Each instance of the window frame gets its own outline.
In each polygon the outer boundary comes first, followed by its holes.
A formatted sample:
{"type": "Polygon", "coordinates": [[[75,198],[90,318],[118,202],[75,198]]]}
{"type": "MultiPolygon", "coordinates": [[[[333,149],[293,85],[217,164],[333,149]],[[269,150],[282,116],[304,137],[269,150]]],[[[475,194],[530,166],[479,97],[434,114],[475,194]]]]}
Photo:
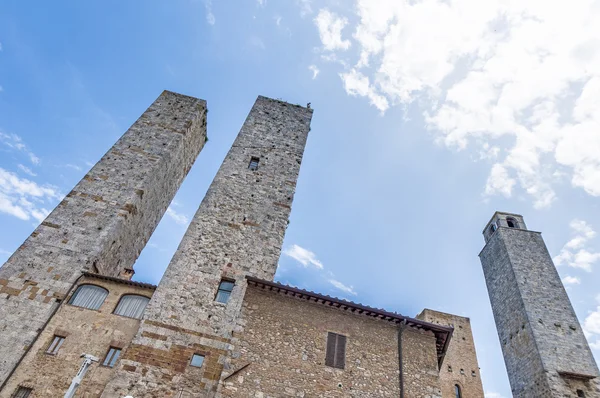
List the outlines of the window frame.
{"type": "Polygon", "coordinates": [[[101,366],[109,368],[114,368],[114,367],[119,359],[122,352],[122,348],[111,346],[110,346],[102,362],[101,366]],[[116,354],[116,359],[115,357],[116,354]]]}
{"type": "Polygon", "coordinates": [[[259,157],[253,156],[252,156],[249,163],[248,168],[249,170],[254,171],[258,170],[260,159],[259,157]]]}
{"type": "Polygon", "coordinates": [[[28,398],[31,394],[33,392],[33,388],[19,385],[16,389],[11,396],[11,398],[28,398]],[[27,395],[18,395],[22,390],[27,393],[25,394],[27,395]]]}
{"type": "Polygon", "coordinates": [[[215,297],[214,301],[218,303],[225,304],[227,304],[232,294],[233,290],[235,287],[235,280],[230,279],[226,278],[222,278],[219,283],[215,297]],[[227,298],[224,302],[219,300],[219,296],[221,292],[228,293],[227,298]],[[231,290],[222,289],[221,287],[223,283],[231,283],[231,290]]]}
{"type": "Polygon", "coordinates": [[[131,319],[141,319],[145,310],[151,299],[152,298],[141,294],[129,293],[124,293],[119,299],[112,313],[118,316],[122,316],[131,319]],[[146,298],[148,300],[139,318],[130,316],[124,315],[117,313],[117,310],[123,299],[128,296],[133,296],[146,298]]]}
{"type": "Polygon", "coordinates": [[[345,369],[347,340],[347,336],[342,334],[337,333],[328,331],[327,334],[326,346],[325,365],[334,368],[338,369],[343,370],[345,369]]]}
{"type": "Polygon", "coordinates": [[[64,343],[66,336],[65,336],[54,334],[52,340],[45,351],[45,354],[54,356],[57,355],[60,349],[64,343]]]}
{"type": "Polygon", "coordinates": [[[104,287],[96,284],[90,283],[85,283],[78,286],[69,299],[68,304],[75,307],[88,309],[91,310],[95,311],[99,311],[103,304],[105,303],[106,299],[110,293],[110,291],[104,287]],[[92,286],[101,289],[103,289],[106,293],[102,301],[98,307],[98,308],[87,307],[74,304],[73,303],[78,295],[82,289],[83,288],[87,287],[88,286],[92,286]]]}

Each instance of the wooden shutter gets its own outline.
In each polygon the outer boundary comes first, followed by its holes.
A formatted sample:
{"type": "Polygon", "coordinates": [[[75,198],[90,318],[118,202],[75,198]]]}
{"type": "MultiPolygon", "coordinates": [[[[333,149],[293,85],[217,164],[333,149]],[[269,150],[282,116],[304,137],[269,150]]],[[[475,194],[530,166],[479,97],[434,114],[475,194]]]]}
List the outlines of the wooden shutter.
{"type": "Polygon", "coordinates": [[[344,369],[345,365],[346,341],[346,336],[337,334],[336,333],[328,332],[325,364],[328,366],[337,368],[344,369]]]}
{"type": "Polygon", "coordinates": [[[335,359],[335,367],[340,369],[344,369],[345,365],[346,342],[346,336],[342,335],[337,335],[337,339],[335,359]]]}

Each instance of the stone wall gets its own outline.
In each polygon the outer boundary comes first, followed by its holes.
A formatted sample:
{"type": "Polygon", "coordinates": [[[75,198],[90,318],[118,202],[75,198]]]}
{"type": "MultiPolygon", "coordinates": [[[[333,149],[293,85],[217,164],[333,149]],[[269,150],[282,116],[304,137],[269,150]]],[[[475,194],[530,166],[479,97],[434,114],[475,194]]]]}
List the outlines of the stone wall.
{"type": "Polygon", "coordinates": [[[125,268],[131,268],[161,218],[204,144],[206,135],[206,101],[165,91],[128,130],[41,224],[0,269],[0,386],[21,357],[82,271],[97,271],[103,274],[117,276],[125,268]]]}
{"type": "Polygon", "coordinates": [[[438,360],[436,348],[436,342],[433,333],[415,329],[410,327],[400,326],[399,343],[400,347],[399,351],[401,356],[400,360],[402,392],[402,397],[442,398],[442,394],[439,376],[438,360]]]}
{"type": "MultiPolygon", "coordinates": [[[[252,287],[246,290],[241,320],[243,330],[235,334],[236,354],[232,366],[223,376],[222,397],[359,397],[364,398],[399,397],[400,391],[398,353],[398,327],[395,323],[376,319],[332,308],[325,304],[319,304],[252,287]],[[347,336],[345,369],[336,369],[325,365],[326,344],[329,331],[347,336]]],[[[429,353],[413,352],[416,347],[406,347],[407,364],[414,362],[414,357],[429,356],[429,353]]],[[[434,359],[436,353],[435,345],[426,347],[433,350],[434,359]]],[[[429,336],[422,336],[429,344],[429,336]]]]}
{"type": "Polygon", "coordinates": [[[484,394],[478,362],[469,318],[459,316],[436,311],[428,309],[424,309],[416,318],[424,321],[454,328],[450,342],[440,370],[440,381],[443,398],[455,398],[455,384],[460,386],[463,397],[474,398],[483,398],[484,394]]]}
{"type": "Polygon", "coordinates": [[[229,369],[229,354],[232,349],[231,339],[241,307],[246,284],[245,276],[250,275],[271,280],[275,273],[290,212],[296,184],[313,110],[259,96],[221,166],[164,275],[145,315],[144,320],[131,348],[125,355],[122,366],[116,378],[107,388],[105,397],[123,395],[167,397],[175,396],[203,397],[216,391],[222,369],[229,369]],[[215,297],[222,277],[234,281],[235,286],[227,304],[216,302],[215,297]],[[194,352],[205,355],[205,365],[200,369],[188,366],[194,352]],[[253,157],[259,158],[258,170],[253,171],[248,168],[253,157]],[[164,362],[181,365],[161,367],[164,362]]]}
{"type": "Polygon", "coordinates": [[[560,376],[558,372],[568,372],[579,375],[597,377],[580,388],[589,397],[600,397],[600,374],[579,323],[540,233],[518,228],[500,227],[490,236],[480,255],[500,340],[514,396],[519,397],[549,396],[553,397],[576,396],[576,387],[582,383],[560,376]]]}
{"type": "MultiPolygon", "coordinates": [[[[23,359],[20,365],[0,392],[0,398],[10,398],[19,385],[33,388],[33,394],[29,397],[62,397],[69,387],[73,378],[77,373],[83,361],[79,356],[83,353],[93,355],[103,360],[111,346],[125,349],[137,331],[140,320],[116,315],[112,313],[123,294],[134,294],[150,297],[155,288],[134,283],[112,281],[89,276],[85,276],[80,279],[76,286],[84,284],[91,284],[103,287],[110,292],[99,311],[73,306],[64,302],[50,321],[23,359]],[[55,334],[65,337],[64,342],[56,355],[45,354],[55,334]]],[[[76,393],[76,397],[99,397],[105,386],[114,373],[114,369],[97,363],[91,366],[76,393]]]]}

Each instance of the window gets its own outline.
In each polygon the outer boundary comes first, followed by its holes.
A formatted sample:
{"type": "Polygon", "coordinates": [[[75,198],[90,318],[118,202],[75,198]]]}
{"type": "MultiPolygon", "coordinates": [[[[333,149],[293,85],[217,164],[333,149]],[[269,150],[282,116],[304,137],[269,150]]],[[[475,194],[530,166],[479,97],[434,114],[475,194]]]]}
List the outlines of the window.
{"type": "Polygon", "coordinates": [[[583,390],[579,390],[579,389],[575,392],[577,392],[577,397],[580,397],[585,398],[585,394],[583,390]]]}
{"type": "Polygon", "coordinates": [[[497,228],[495,223],[492,223],[490,226],[489,231],[490,229],[490,234],[494,233],[495,232],[497,228]]]}
{"type": "Polygon", "coordinates": [[[508,227],[513,228],[518,228],[518,224],[516,220],[517,219],[515,219],[511,217],[507,217],[506,220],[508,227]]]}
{"type": "Polygon", "coordinates": [[[452,366],[450,365],[449,364],[447,370],[448,368],[448,372],[452,372],[452,366]]]}
{"type": "Polygon", "coordinates": [[[65,338],[61,336],[55,335],[51,343],[47,349],[46,352],[48,354],[55,355],[57,354],[65,339],[65,338]]]}
{"type": "Polygon", "coordinates": [[[249,164],[248,168],[253,171],[254,171],[258,169],[259,159],[258,157],[252,157],[249,164]]]}
{"type": "Polygon", "coordinates": [[[462,398],[462,395],[460,386],[457,384],[455,384],[455,398],[462,398]]]}
{"type": "Polygon", "coordinates": [[[346,336],[330,332],[328,332],[325,364],[328,366],[340,369],[344,369],[345,367],[346,338],[346,336]]]}
{"type": "Polygon", "coordinates": [[[227,303],[231,294],[232,290],[234,286],[234,282],[225,280],[222,280],[219,285],[217,295],[215,300],[218,302],[223,303],[227,303]]]}
{"type": "Polygon", "coordinates": [[[15,392],[12,397],[15,398],[28,398],[33,390],[30,388],[19,386],[15,392]]]}
{"type": "Polygon", "coordinates": [[[110,347],[110,348],[102,364],[104,366],[110,367],[114,367],[115,364],[119,357],[121,352],[121,348],[110,347]]]}
{"type": "Polygon", "coordinates": [[[98,310],[103,303],[108,294],[107,290],[101,287],[94,285],[80,285],[77,289],[68,303],[72,305],[95,310],[98,310]]]}
{"type": "Polygon", "coordinates": [[[192,366],[197,367],[201,367],[204,361],[204,356],[199,354],[193,354],[190,364],[192,366]]]}
{"type": "Polygon", "coordinates": [[[473,369],[472,373],[472,377],[476,377],[476,373],[473,369]]]}
{"type": "Polygon", "coordinates": [[[123,295],[114,311],[115,314],[124,316],[132,318],[141,319],[143,313],[150,299],[146,297],[137,295],[123,295]]]}

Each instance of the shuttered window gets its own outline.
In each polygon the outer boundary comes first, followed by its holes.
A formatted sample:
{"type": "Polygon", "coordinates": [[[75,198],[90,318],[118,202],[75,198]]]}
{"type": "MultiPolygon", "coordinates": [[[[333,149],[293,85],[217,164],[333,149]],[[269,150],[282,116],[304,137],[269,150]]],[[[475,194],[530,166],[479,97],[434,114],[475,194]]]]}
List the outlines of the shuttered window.
{"type": "Polygon", "coordinates": [[[257,157],[252,157],[249,164],[248,168],[253,171],[257,170],[258,168],[259,162],[259,158],[257,157]]]}
{"type": "Polygon", "coordinates": [[[19,386],[13,395],[13,398],[28,398],[33,390],[30,388],[19,386]]]}
{"type": "Polygon", "coordinates": [[[103,362],[103,366],[111,367],[112,368],[115,364],[119,357],[121,352],[121,348],[110,347],[109,351],[106,356],[103,362]]]}
{"type": "Polygon", "coordinates": [[[55,355],[57,354],[65,339],[65,338],[61,336],[55,335],[51,343],[47,349],[46,352],[48,354],[55,355]]]}
{"type": "Polygon", "coordinates": [[[150,299],[146,297],[137,295],[124,295],[120,300],[114,312],[115,314],[124,316],[132,318],[141,319],[143,313],[150,299]]]}
{"type": "Polygon", "coordinates": [[[345,369],[346,340],[346,336],[330,332],[328,332],[325,364],[328,366],[340,369],[345,369]]]}
{"type": "Polygon", "coordinates": [[[101,287],[94,285],[80,285],[71,298],[69,304],[94,310],[98,310],[103,303],[106,298],[108,294],[107,290],[101,287]]]}
{"type": "Polygon", "coordinates": [[[217,291],[216,301],[222,303],[227,303],[228,301],[234,286],[234,282],[226,280],[222,280],[219,285],[218,292],[217,291]]]}

